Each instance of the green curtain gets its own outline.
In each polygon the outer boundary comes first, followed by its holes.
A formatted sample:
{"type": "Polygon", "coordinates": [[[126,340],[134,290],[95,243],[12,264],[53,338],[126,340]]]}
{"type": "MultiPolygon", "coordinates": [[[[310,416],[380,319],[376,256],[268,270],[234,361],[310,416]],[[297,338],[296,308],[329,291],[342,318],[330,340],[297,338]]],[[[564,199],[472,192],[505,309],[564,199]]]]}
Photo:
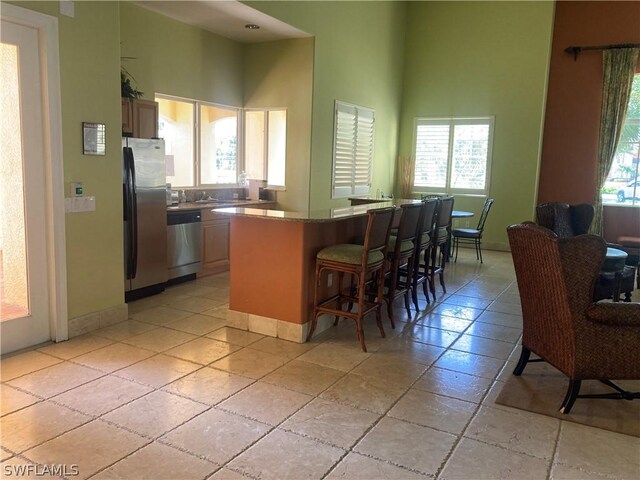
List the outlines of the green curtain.
{"type": "Polygon", "coordinates": [[[594,200],[595,215],[591,228],[591,233],[602,235],[602,209],[601,190],[609,173],[620,137],[628,105],[633,79],[635,72],[640,49],[636,48],[606,49],[603,55],[603,90],[597,164],[596,185],[597,187],[594,200]]]}

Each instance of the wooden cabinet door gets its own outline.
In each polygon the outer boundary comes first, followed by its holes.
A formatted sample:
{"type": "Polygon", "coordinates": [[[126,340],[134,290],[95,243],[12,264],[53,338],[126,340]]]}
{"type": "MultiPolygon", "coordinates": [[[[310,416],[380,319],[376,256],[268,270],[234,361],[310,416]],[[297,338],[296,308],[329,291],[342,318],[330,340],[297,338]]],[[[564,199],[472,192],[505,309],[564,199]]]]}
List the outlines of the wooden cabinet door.
{"type": "Polygon", "coordinates": [[[229,251],[230,229],[230,223],[229,219],[221,219],[219,220],[210,221],[202,223],[203,239],[203,263],[202,274],[206,274],[217,273],[229,270],[229,251]]]}
{"type": "Polygon", "coordinates": [[[137,138],[157,138],[158,134],[158,105],[155,101],[137,99],[133,101],[133,135],[137,138]]]}
{"type": "Polygon", "coordinates": [[[131,99],[125,98],[121,98],[122,116],[122,131],[123,135],[129,136],[133,136],[134,131],[133,126],[133,107],[131,99]]]}

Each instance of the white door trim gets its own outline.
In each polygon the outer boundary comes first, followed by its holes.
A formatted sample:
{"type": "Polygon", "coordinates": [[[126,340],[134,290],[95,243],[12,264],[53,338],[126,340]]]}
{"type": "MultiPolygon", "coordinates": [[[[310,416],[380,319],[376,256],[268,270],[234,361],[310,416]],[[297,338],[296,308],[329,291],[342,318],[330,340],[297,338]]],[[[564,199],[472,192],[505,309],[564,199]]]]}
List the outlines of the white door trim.
{"type": "Polygon", "coordinates": [[[45,154],[46,210],[47,251],[50,300],[49,310],[50,314],[51,339],[55,341],[67,340],[68,335],[67,284],[63,162],[62,158],[62,126],[58,36],[58,19],[54,17],[3,2],[0,8],[1,18],[26,26],[37,29],[39,42],[42,82],[42,95],[43,121],[45,140],[44,150],[45,154]]]}

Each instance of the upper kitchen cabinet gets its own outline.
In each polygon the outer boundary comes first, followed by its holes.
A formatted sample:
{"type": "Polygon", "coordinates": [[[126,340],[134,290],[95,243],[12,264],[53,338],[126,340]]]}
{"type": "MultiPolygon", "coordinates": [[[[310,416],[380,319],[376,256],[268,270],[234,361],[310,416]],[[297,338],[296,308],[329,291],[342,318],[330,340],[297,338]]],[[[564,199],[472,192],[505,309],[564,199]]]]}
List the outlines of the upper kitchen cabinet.
{"type": "Polygon", "coordinates": [[[158,103],[148,100],[139,99],[121,98],[122,110],[122,132],[123,136],[139,138],[158,138],[158,103]]]}

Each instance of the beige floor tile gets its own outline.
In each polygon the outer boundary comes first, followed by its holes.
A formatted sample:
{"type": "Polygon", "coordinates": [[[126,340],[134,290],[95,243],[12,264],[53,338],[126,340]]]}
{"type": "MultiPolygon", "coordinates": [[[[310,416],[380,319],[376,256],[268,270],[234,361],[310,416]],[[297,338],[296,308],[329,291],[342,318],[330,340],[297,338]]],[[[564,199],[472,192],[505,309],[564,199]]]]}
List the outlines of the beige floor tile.
{"type": "Polygon", "coordinates": [[[469,297],[457,294],[453,294],[446,298],[442,303],[444,304],[477,309],[486,309],[491,302],[491,301],[475,297],[469,297]]]}
{"type": "Polygon", "coordinates": [[[426,365],[431,365],[445,350],[444,348],[413,341],[409,338],[398,338],[393,340],[379,350],[378,354],[382,353],[392,355],[407,360],[426,365]]]}
{"type": "Polygon", "coordinates": [[[551,460],[553,454],[555,441],[560,425],[560,421],[554,418],[522,411],[509,412],[486,407],[482,407],[477,414],[465,432],[465,436],[472,439],[498,446],[539,458],[551,460]]]}
{"type": "Polygon", "coordinates": [[[518,304],[500,301],[500,297],[493,302],[491,304],[486,310],[497,312],[515,315],[522,315],[522,307],[518,304]]]}
{"type": "Polygon", "coordinates": [[[388,416],[455,434],[460,434],[474,414],[477,404],[437,395],[433,393],[412,389],[407,392],[389,412],[388,416]]]}
{"type": "Polygon", "coordinates": [[[563,465],[553,464],[549,478],[552,480],[610,480],[611,477],[591,472],[588,472],[577,467],[572,467],[563,465]]]}
{"type": "Polygon", "coordinates": [[[234,374],[211,368],[205,367],[190,374],[164,387],[163,390],[183,396],[210,405],[214,405],[231,396],[254,382],[254,380],[234,374]]]}
{"type": "Polygon", "coordinates": [[[146,309],[137,313],[130,315],[130,318],[134,320],[160,326],[164,325],[171,322],[191,316],[193,314],[183,309],[172,308],[169,306],[159,306],[148,309],[146,309]]]}
{"type": "Polygon", "coordinates": [[[515,328],[522,329],[522,316],[503,313],[486,310],[480,317],[476,320],[480,322],[488,323],[510,327],[515,328]]]}
{"type": "Polygon", "coordinates": [[[385,381],[369,377],[364,377],[360,375],[349,373],[320,395],[322,398],[352,406],[358,408],[381,414],[387,411],[399,397],[405,392],[406,388],[388,384],[385,381]]]}
{"type": "Polygon", "coordinates": [[[355,453],[349,453],[330,473],[326,478],[329,479],[370,480],[374,479],[381,480],[396,480],[400,479],[407,480],[425,480],[424,476],[382,461],[378,460],[355,453]]]}
{"type": "Polygon", "coordinates": [[[468,284],[454,292],[458,295],[474,297],[493,301],[500,293],[499,290],[483,288],[480,286],[468,284]]]}
{"type": "Polygon", "coordinates": [[[123,342],[137,347],[158,352],[162,352],[197,338],[197,336],[167,328],[161,327],[151,331],[123,340],[123,342]]]}
{"type": "Polygon", "coordinates": [[[199,403],[161,391],[156,391],[106,414],[103,419],[133,431],[139,434],[155,438],[178,426],[206,410],[208,407],[199,403]]]}
{"type": "Polygon", "coordinates": [[[89,423],[25,452],[25,457],[40,464],[77,464],[79,473],[72,478],[84,479],[117,461],[143,446],[148,441],[139,436],[106,424],[97,419],[89,423]]]}
{"type": "Polygon", "coordinates": [[[330,343],[324,343],[298,357],[298,360],[314,363],[327,367],[347,372],[372,355],[355,348],[349,348],[330,343]]]}
{"type": "Polygon", "coordinates": [[[354,447],[354,451],[368,455],[384,461],[388,461],[400,466],[429,475],[434,475],[440,467],[453,445],[456,437],[452,435],[434,430],[430,428],[412,424],[391,418],[385,417],[354,447]]]}
{"type": "Polygon", "coordinates": [[[89,334],[85,334],[66,341],[47,346],[37,350],[43,353],[65,359],[70,359],[78,356],[98,349],[114,343],[111,340],[89,334]]]}
{"type": "Polygon", "coordinates": [[[236,351],[243,347],[207,338],[196,338],[196,339],[166,351],[165,354],[203,365],[207,365],[236,351]]]}
{"type": "Polygon", "coordinates": [[[155,352],[120,343],[115,343],[106,347],[80,356],[73,359],[73,363],[77,363],[108,373],[121,369],[155,355],[155,352]]]}
{"type": "Polygon", "coordinates": [[[451,370],[492,379],[497,375],[503,365],[504,361],[490,357],[472,354],[471,353],[449,350],[442,355],[434,365],[438,367],[451,370]]]}
{"type": "Polygon", "coordinates": [[[170,307],[176,309],[194,313],[199,313],[219,307],[225,303],[224,301],[216,300],[200,297],[192,297],[175,302],[169,304],[170,307]]]}
{"type": "Polygon", "coordinates": [[[92,332],[93,335],[108,338],[116,341],[120,341],[125,339],[158,328],[154,325],[133,320],[127,320],[92,332]]]}
{"type": "Polygon", "coordinates": [[[46,401],[28,407],[3,417],[0,420],[2,435],[0,442],[2,446],[14,452],[19,453],[40,444],[89,421],[90,417],[61,406],[46,401]]]}
{"type": "Polygon", "coordinates": [[[4,449],[5,448],[0,448],[0,462],[3,462],[8,459],[12,457],[13,457],[14,454],[13,453],[9,451],[4,449]]]}
{"type": "Polygon", "coordinates": [[[363,362],[350,372],[367,377],[372,377],[388,383],[390,385],[407,388],[421,376],[428,366],[402,359],[392,355],[386,355],[383,353],[377,353],[363,362]]]}
{"type": "Polygon", "coordinates": [[[415,342],[419,342],[444,348],[448,347],[459,337],[459,333],[427,327],[420,325],[409,324],[400,332],[399,337],[409,339],[415,342]]]}
{"type": "Polygon", "coordinates": [[[172,294],[186,295],[191,297],[204,296],[207,294],[210,294],[216,290],[215,287],[210,286],[197,283],[193,281],[189,281],[182,284],[169,287],[168,292],[172,294]]]}
{"type": "MultiPolygon", "coordinates": [[[[482,307],[476,308],[469,306],[464,306],[453,304],[447,301],[435,306],[431,312],[435,314],[458,318],[470,321],[475,320],[483,312],[482,307]]],[[[476,299],[478,303],[483,303],[481,299],[476,299]]],[[[451,296],[446,299],[449,300],[451,296]]]]}
{"type": "Polygon", "coordinates": [[[115,372],[117,376],[128,379],[147,385],[158,388],[174,381],[202,367],[201,366],[190,362],[160,354],[128,367],[122,370],[115,372]]]}
{"type": "Polygon", "coordinates": [[[320,440],[345,449],[351,448],[356,442],[378,419],[380,415],[352,407],[321,399],[315,399],[285,421],[279,428],[320,440]]]}
{"type": "Polygon", "coordinates": [[[301,344],[288,341],[277,338],[269,337],[265,337],[260,340],[250,345],[250,348],[273,354],[287,357],[291,359],[298,357],[304,353],[316,347],[316,345],[309,343],[305,343],[301,344]]]}
{"type": "Polygon", "coordinates": [[[206,479],[208,480],[247,480],[248,477],[242,474],[226,468],[222,468],[211,476],[206,479]]]}
{"type": "Polygon", "coordinates": [[[493,380],[462,373],[433,367],[422,376],[413,386],[413,388],[472,402],[479,403],[491,384],[493,380]]]}
{"type": "Polygon", "coordinates": [[[4,384],[0,385],[0,417],[38,402],[42,399],[27,393],[22,392],[14,388],[4,384]]]}
{"type": "Polygon", "coordinates": [[[506,360],[514,348],[515,344],[476,336],[463,334],[451,347],[454,350],[461,351],[488,356],[502,360],[506,360]]]}
{"type": "Polygon", "coordinates": [[[265,337],[262,335],[230,327],[223,327],[205,336],[213,339],[241,346],[247,346],[265,337]]]}
{"type": "Polygon", "coordinates": [[[0,360],[0,373],[2,381],[7,381],[45,368],[62,362],[61,359],[47,355],[37,351],[31,351],[22,353],[0,360]]]}
{"type": "Polygon", "coordinates": [[[521,329],[499,325],[481,322],[474,322],[469,329],[465,331],[465,335],[471,335],[503,341],[513,343],[517,342],[522,332],[521,329]]]}
{"type": "Polygon", "coordinates": [[[236,415],[218,410],[212,409],[191,420],[162,437],[161,441],[175,446],[185,451],[193,453],[218,464],[223,465],[247,447],[266,434],[270,427],[261,423],[236,415]]]}
{"type": "Polygon", "coordinates": [[[467,329],[472,323],[471,321],[427,312],[423,315],[417,317],[413,323],[427,327],[435,328],[460,333],[467,329]]]}
{"type": "Polygon", "coordinates": [[[197,314],[185,318],[167,323],[165,327],[174,329],[199,336],[211,333],[225,326],[226,322],[225,320],[205,315],[197,314]]]}
{"type": "Polygon", "coordinates": [[[8,384],[36,395],[44,398],[48,398],[93,380],[104,375],[104,373],[82,366],[73,364],[68,362],[63,362],[12,380],[8,384]]]}
{"type": "Polygon", "coordinates": [[[439,478],[446,480],[467,480],[471,478],[481,480],[487,480],[538,479],[542,480],[547,478],[548,461],[536,458],[490,445],[463,438],[449,459],[439,478]]]}
{"type": "Polygon", "coordinates": [[[246,473],[256,478],[269,479],[300,479],[302,473],[307,478],[321,478],[341,457],[345,453],[343,450],[286,432],[279,430],[275,430],[246,451],[230,462],[229,467],[246,473]]]}
{"type": "Polygon", "coordinates": [[[554,462],[560,464],[570,466],[577,466],[584,470],[617,478],[638,478],[640,474],[640,438],[628,436],[608,431],[563,421],[554,462]]]}
{"type": "Polygon", "coordinates": [[[227,320],[227,314],[229,309],[227,304],[223,304],[223,305],[200,312],[203,315],[219,318],[223,320],[227,320]]]}
{"type": "Polygon", "coordinates": [[[309,402],[314,397],[262,382],[256,382],[218,405],[218,408],[233,412],[258,421],[272,425],[277,425],[309,402]]]}
{"type": "Polygon", "coordinates": [[[140,385],[133,382],[112,376],[106,376],[93,381],[78,387],[52,398],[53,401],[79,411],[88,415],[101,415],[152,391],[149,387],[140,385]]]}
{"type": "Polygon", "coordinates": [[[311,395],[317,395],[341,378],[345,373],[341,371],[322,366],[317,364],[296,360],[292,361],[264,377],[262,381],[281,386],[291,390],[311,395]]]}
{"type": "Polygon", "coordinates": [[[289,361],[287,357],[275,355],[260,351],[243,348],[243,349],[233,353],[213,363],[212,367],[251,378],[258,379],[275,370],[289,361]]]}
{"type": "Polygon", "coordinates": [[[163,480],[190,479],[204,479],[218,467],[214,464],[162,444],[154,442],[148,445],[96,475],[91,479],[99,480],[146,479],[163,480]]]}

